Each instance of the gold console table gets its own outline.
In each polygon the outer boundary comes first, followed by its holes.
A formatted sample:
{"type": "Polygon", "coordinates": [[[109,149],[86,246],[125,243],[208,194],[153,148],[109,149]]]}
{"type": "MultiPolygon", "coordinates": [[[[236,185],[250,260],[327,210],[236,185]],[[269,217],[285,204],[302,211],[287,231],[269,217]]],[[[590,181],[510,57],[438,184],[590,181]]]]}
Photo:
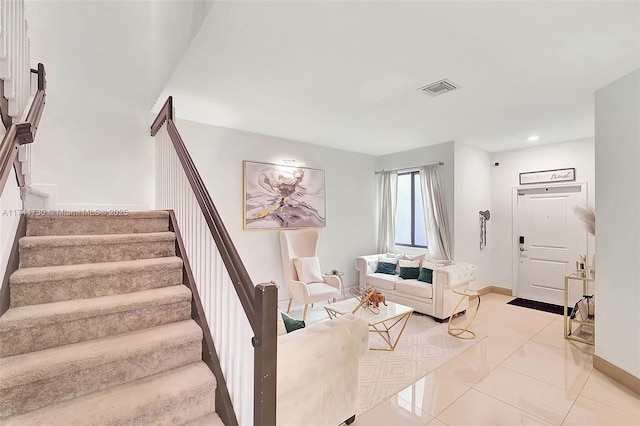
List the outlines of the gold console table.
{"type": "Polygon", "coordinates": [[[594,345],[595,339],[595,319],[579,320],[570,318],[568,303],[569,293],[569,282],[573,282],[577,281],[582,283],[582,295],[589,295],[588,286],[589,283],[594,283],[595,279],[589,270],[577,270],[570,274],[565,276],[564,283],[564,338],[592,345],[594,345]],[[587,328],[591,330],[591,333],[586,332],[587,328]],[[587,337],[581,337],[580,334],[587,335],[587,337]],[[578,325],[575,330],[573,326],[578,325]]]}

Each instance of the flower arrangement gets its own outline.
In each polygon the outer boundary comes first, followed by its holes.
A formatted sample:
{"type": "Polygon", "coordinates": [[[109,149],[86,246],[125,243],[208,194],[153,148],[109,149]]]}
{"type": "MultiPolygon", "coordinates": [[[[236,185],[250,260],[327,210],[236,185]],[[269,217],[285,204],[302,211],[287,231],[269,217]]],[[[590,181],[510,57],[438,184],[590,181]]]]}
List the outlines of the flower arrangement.
{"type": "Polygon", "coordinates": [[[595,212],[594,208],[589,204],[582,206],[575,206],[574,211],[580,218],[585,224],[587,229],[589,233],[595,236],[595,212]]]}

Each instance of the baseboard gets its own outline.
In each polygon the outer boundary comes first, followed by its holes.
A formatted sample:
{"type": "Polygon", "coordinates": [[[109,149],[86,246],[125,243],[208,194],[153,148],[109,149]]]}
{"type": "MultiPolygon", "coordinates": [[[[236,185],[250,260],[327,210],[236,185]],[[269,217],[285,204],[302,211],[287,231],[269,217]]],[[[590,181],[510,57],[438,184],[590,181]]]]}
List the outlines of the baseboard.
{"type": "Polygon", "coordinates": [[[511,289],[495,286],[489,286],[479,289],[475,290],[479,292],[481,296],[486,294],[493,293],[500,294],[508,296],[513,296],[512,291],[511,289]]]}
{"type": "Polygon", "coordinates": [[[488,286],[478,289],[474,289],[480,294],[478,295],[483,296],[492,292],[492,286],[488,286]]]}
{"type": "Polygon", "coordinates": [[[58,184],[47,184],[33,183],[28,186],[28,191],[25,202],[25,209],[38,209],[42,207],[28,207],[29,199],[34,197],[40,200],[44,205],[44,210],[54,210],[58,208],[57,200],[58,200],[58,184]],[[32,195],[28,193],[32,191],[32,195]]]}
{"type": "Polygon", "coordinates": [[[513,292],[512,289],[495,286],[491,286],[491,292],[508,296],[513,296],[513,292]]]}
{"type": "Polygon", "coordinates": [[[595,354],[593,356],[593,368],[613,379],[640,395],[640,378],[636,377],[624,370],[614,365],[595,354]]]}
{"type": "Polygon", "coordinates": [[[55,212],[62,214],[66,211],[101,211],[106,212],[114,210],[135,211],[146,211],[150,210],[150,204],[122,204],[118,203],[110,204],[96,204],[58,203],[58,184],[52,184],[32,183],[29,187],[35,194],[44,200],[44,208],[38,207],[32,207],[36,210],[45,210],[55,212]]]}

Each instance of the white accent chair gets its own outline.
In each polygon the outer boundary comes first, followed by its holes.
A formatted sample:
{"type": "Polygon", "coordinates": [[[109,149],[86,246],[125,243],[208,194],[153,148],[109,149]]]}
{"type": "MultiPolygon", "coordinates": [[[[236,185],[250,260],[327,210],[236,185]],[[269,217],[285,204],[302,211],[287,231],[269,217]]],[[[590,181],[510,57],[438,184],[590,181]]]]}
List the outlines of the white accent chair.
{"type": "Polygon", "coordinates": [[[289,313],[293,299],[305,305],[304,310],[303,319],[305,321],[309,303],[310,304],[326,300],[335,300],[342,292],[342,283],[338,276],[321,274],[323,282],[304,282],[300,281],[298,274],[294,265],[294,259],[298,258],[317,257],[318,231],[314,229],[301,229],[299,230],[287,230],[281,231],[279,236],[281,248],[284,278],[285,284],[290,298],[288,304],[287,313],[289,313]]]}

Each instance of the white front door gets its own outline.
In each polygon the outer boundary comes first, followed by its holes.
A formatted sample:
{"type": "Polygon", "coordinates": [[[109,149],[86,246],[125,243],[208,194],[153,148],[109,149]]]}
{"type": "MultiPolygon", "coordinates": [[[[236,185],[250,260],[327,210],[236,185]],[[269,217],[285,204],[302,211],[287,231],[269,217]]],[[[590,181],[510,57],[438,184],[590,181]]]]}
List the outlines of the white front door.
{"type": "MultiPolygon", "coordinates": [[[[514,222],[517,255],[517,297],[559,305],[563,305],[564,289],[564,276],[574,271],[580,255],[587,255],[587,233],[583,224],[574,211],[574,206],[586,204],[586,183],[566,186],[517,187],[514,222]]],[[[576,287],[576,294],[571,293],[569,300],[577,300],[581,295],[576,287]]]]}

